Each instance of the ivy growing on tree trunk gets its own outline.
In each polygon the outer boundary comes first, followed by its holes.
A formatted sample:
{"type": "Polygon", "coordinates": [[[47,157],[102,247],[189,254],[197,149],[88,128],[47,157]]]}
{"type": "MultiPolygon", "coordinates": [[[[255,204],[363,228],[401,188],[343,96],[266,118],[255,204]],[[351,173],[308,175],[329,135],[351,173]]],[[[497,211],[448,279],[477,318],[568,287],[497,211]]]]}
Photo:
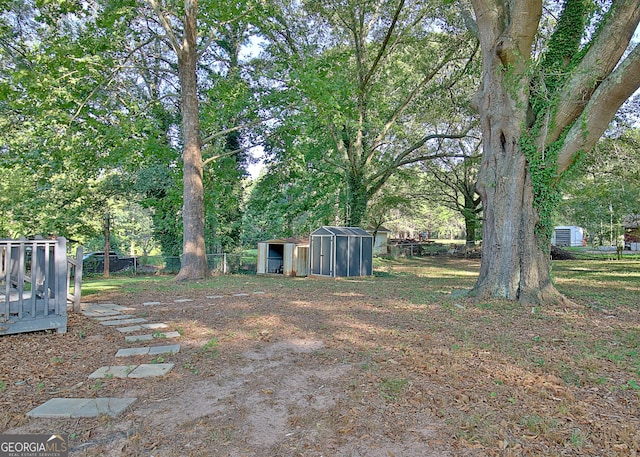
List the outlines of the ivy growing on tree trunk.
{"type": "Polygon", "coordinates": [[[607,10],[600,11],[596,7],[601,3],[587,0],[565,0],[555,27],[547,41],[538,35],[543,8],[542,0],[513,1],[501,0],[472,0],[475,16],[475,26],[481,46],[483,66],[481,86],[474,101],[480,115],[483,137],[483,152],[477,187],[484,209],[482,262],[480,276],[471,294],[481,299],[503,298],[527,304],[539,304],[566,301],[551,282],[549,252],[552,217],[559,201],[558,183],[582,153],[592,148],[604,132],[618,109],[640,86],[640,46],[627,50],[640,19],[640,3],[628,0],[612,1],[607,10]]]}

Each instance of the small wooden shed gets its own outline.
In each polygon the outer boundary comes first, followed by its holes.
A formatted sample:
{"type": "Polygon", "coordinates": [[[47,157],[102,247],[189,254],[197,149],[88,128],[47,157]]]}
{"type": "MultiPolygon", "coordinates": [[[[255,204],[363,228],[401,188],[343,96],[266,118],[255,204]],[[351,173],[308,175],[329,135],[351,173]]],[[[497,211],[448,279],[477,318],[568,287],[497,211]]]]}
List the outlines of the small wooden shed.
{"type": "Polygon", "coordinates": [[[383,255],[387,254],[389,249],[388,242],[388,238],[391,231],[382,226],[377,229],[369,229],[368,231],[374,238],[374,244],[373,248],[374,254],[383,255]]]}
{"type": "Polygon", "coordinates": [[[280,274],[286,276],[307,276],[307,270],[309,241],[305,239],[287,238],[282,239],[274,239],[258,243],[257,274],[280,274]]]}
{"type": "Polygon", "coordinates": [[[373,236],[360,227],[339,227],[323,226],[312,233],[310,237],[310,251],[309,255],[310,275],[334,277],[369,276],[373,274],[373,236]]]}

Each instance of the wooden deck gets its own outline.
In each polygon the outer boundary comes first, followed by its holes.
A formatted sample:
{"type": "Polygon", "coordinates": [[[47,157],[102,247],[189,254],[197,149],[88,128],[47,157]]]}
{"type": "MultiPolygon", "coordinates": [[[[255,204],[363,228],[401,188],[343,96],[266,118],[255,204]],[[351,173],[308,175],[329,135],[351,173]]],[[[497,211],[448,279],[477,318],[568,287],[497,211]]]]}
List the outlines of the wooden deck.
{"type": "Polygon", "coordinates": [[[78,259],[70,261],[74,268],[74,294],[69,296],[69,288],[71,276],[66,250],[66,238],[60,237],[56,239],[12,240],[0,240],[0,335],[54,329],[61,334],[67,331],[67,300],[72,297],[75,308],[79,308],[81,276],[81,250],[80,254],[80,266],[76,265],[78,259]]]}

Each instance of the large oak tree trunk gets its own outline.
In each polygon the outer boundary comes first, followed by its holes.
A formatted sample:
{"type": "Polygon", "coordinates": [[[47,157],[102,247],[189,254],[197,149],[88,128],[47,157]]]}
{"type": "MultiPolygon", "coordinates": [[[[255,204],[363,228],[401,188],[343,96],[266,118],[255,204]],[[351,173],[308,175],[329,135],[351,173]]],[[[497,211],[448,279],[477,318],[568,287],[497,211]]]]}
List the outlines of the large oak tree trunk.
{"type": "Polygon", "coordinates": [[[530,304],[559,300],[562,298],[550,281],[548,243],[539,239],[536,230],[538,215],[533,206],[533,193],[531,177],[528,171],[526,158],[519,145],[520,123],[523,119],[523,113],[518,112],[505,94],[495,84],[485,96],[483,123],[484,145],[483,159],[478,178],[477,190],[482,199],[484,212],[482,258],[480,276],[472,293],[479,298],[504,298],[530,304]]]}
{"type": "Polygon", "coordinates": [[[184,145],[183,160],[183,184],[184,188],[183,203],[183,257],[180,271],[176,278],[178,280],[202,279],[208,275],[208,269],[204,235],[204,206],[203,165],[201,147],[201,134],[200,129],[196,71],[197,59],[196,39],[197,35],[197,0],[185,0],[184,37],[180,52],[178,53],[179,75],[181,87],[181,103],[184,145]]]}
{"type": "Polygon", "coordinates": [[[640,21],[640,2],[629,0],[613,1],[587,46],[583,42],[589,11],[586,4],[577,0],[566,0],[556,27],[541,58],[532,59],[532,47],[542,12],[542,0],[472,0],[482,52],[483,68],[482,84],[475,101],[481,120],[483,139],[483,153],[477,186],[484,210],[482,263],[479,278],[471,294],[481,298],[503,298],[527,304],[540,304],[567,301],[551,283],[549,247],[555,187],[581,150],[590,150],[602,135],[621,104],[640,87],[640,46],[625,56],[625,51],[640,21]]]}
{"type": "MultiPolygon", "coordinates": [[[[482,262],[479,278],[471,294],[481,299],[502,298],[529,304],[562,300],[562,296],[558,293],[550,280],[548,242],[538,238],[536,227],[539,217],[534,205],[532,177],[529,172],[527,159],[521,148],[521,137],[527,124],[529,78],[523,70],[527,64],[532,34],[527,38],[525,27],[522,42],[510,42],[502,36],[502,30],[495,29],[481,37],[483,56],[483,74],[482,85],[475,102],[480,115],[483,138],[483,154],[477,182],[477,192],[481,197],[484,214],[483,231],[482,262]]],[[[536,30],[539,16],[536,12],[535,2],[531,2],[532,12],[520,11],[521,18],[528,15],[529,33],[536,30]]],[[[501,11],[479,10],[477,14],[492,15],[501,11]]],[[[507,30],[516,24],[507,24],[507,30]]]]}
{"type": "Polygon", "coordinates": [[[504,298],[530,304],[559,300],[561,297],[550,280],[548,243],[539,239],[536,230],[538,215],[533,206],[533,194],[531,178],[527,168],[527,161],[518,144],[518,138],[514,137],[513,132],[519,132],[518,125],[513,125],[513,119],[489,116],[492,120],[485,127],[485,155],[478,179],[477,189],[482,199],[484,214],[482,249],[482,263],[479,278],[473,293],[481,298],[504,298]]]}

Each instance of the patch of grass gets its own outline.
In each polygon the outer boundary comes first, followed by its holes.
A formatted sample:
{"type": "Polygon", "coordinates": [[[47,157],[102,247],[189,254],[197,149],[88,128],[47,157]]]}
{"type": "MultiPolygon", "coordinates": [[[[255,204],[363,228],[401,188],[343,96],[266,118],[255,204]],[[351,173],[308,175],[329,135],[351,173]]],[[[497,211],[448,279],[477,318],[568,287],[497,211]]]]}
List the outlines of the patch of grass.
{"type": "Polygon", "coordinates": [[[187,363],[183,365],[183,368],[191,372],[192,374],[197,375],[199,374],[199,372],[198,368],[197,368],[192,365],[187,363]]]}
{"type": "Polygon", "coordinates": [[[636,380],[632,379],[630,379],[623,387],[623,389],[630,389],[640,393],[640,385],[636,380]]]}
{"type": "Polygon", "coordinates": [[[496,417],[494,417],[494,413],[483,414],[479,412],[471,412],[471,413],[458,416],[453,420],[446,421],[454,431],[454,437],[463,443],[477,443],[483,446],[491,447],[497,445],[495,437],[498,433],[500,420],[496,417]]]}
{"type": "Polygon", "coordinates": [[[167,287],[172,277],[168,276],[157,277],[151,278],[143,276],[138,276],[134,277],[128,276],[115,276],[108,279],[100,278],[83,278],[82,293],[83,297],[91,295],[113,291],[126,290],[134,293],[149,290],[156,288],[159,290],[163,289],[163,286],[167,287]]]}
{"type": "Polygon", "coordinates": [[[202,350],[204,352],[210,356],[210,357],[215,358],[219,356],[218,348],[219,346],[219,340],[216,338],[211,338],[208,342],[203,345],[202,350]]]}
{"type": "Polygon", "coordinates": [[[387,378],[382,380],[379,384],[380,394],[388,401],[395,401],[399,396],[409,381],[408,379],[404,378],[387,378]]]}
{"type": "Polygon", "coordinates": [[[522,417],[520,423],[523,426],[533,435],[545,435],[556,431],[558,427],[558,422],[557,418],[541,416],[537,414],[527,415],[522,417]]]}
{"type": "Polygon", "coordinates": [[[571,446],[578,449],[582,448],[586,443],[587,439],[587,435],[582,429],[578,428],[573,428],[571,432],[569,439],[571,446]]]}

